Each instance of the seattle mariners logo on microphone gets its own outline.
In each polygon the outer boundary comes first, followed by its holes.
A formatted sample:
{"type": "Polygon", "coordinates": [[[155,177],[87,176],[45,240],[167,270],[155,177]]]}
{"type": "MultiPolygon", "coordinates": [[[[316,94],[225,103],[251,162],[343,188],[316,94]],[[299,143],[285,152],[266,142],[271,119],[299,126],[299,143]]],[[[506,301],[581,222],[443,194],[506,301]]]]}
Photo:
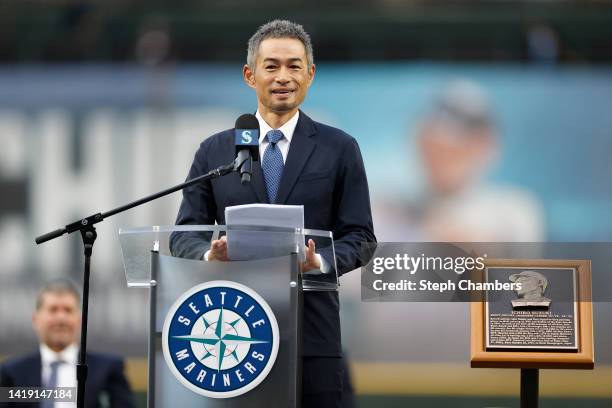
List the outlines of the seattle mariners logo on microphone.
{"type": "Polygon", "coordinates": [[[277,322],[271,309],[264,299],[248,287],[231,281],[211,281],[194,287],[182,294],[169,310],[164,323],[162,335],[163,351],[166,362],[173,374],[184,386],[197,393],[208,397],[219,398],[235,397],[253,389],[265,379],[275,362],[279,344],[279,331],[277,322]]]}
{"type": "Polygon", "coordinates": [[[242,143],[245,144],[250,144],[252,141],[251,131],[249,130],[243,130],[241,136],[242,134],[242,143]]]}

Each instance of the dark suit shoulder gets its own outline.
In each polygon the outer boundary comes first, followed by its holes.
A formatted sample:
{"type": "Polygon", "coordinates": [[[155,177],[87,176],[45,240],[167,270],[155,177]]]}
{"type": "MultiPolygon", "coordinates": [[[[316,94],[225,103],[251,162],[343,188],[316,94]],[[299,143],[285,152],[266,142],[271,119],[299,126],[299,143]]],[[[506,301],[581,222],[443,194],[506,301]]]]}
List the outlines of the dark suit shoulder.
{"type": "Polygon", "coordinates": [[[348,141],[354,138],[351,135],[341,129],[316,121],[312,121],[315,128],[318,132],[322,133],[329,134],[333,137],[337,137],[340,140],[348,141]]]}
{"type": "Polygon", "coordinates": [[[30,354],[13,357],[4,361],[0,367],[0,386],[40,386],[40,366],[41,368],[40,354],[36,352],[30,354]]]}
{"type": "Polygon", "coordinates": [[[233,152],[233,133],[231,128],[212,135],[202,141],[195,155],[194,165],[198,167],[200,173],[206,172],[222,164],[226,164],[221,159],[229,154],[230,150],[233,152]]]}
{"type": "Polygon", "coordinates": [[[35,364],[40,361],[40,354],[36,352],[23,355],[19,356],[11,357],[6,360],[1,364],[4,371],[11,371],[20,370],[31,365],[35,364]]]}
{"type": "Polygon", "coordinates": [[[227,143],[232,140],[233,134],[232,129],[227,129],[212,135],[203,140],[200,145],[200,148],[206,150],[211,149],[215,149],[227,143]]]}
{"type": "Polygon", "coordinates": [[[100,406],[94,405],[93,400],[97,401],[103,398],[108,398],[108,402],[105,406],[128,408],[134,407],[133,398],[128,381],[125,376],[124,367],[124,360],[121,356],[109,353],[105,353],[92,351],[87,353],[89,372],[88,377],[89,397],[86,392],[86,397],[90,399],[90,404],[85,406],[100,406]]]}
{"type": "Polygon", "coordinates": [[[326,143],[332,145],[336,148],[346,148],[348,145],[357,143],[355,139],[351,135],[340,129],[335,127],[318,122],[312,120],[317,135],[322,136],[319,138],[317,138],[319,143],[326,143]]]}
{"type": "Polygon", "coordinates": [[[116,354],[110,353],[91,351],[87,351],[87,357],[89,361],[103,362],[111,364],[112,363],[123,363],[124,359],[120,356],[116,354]]]}

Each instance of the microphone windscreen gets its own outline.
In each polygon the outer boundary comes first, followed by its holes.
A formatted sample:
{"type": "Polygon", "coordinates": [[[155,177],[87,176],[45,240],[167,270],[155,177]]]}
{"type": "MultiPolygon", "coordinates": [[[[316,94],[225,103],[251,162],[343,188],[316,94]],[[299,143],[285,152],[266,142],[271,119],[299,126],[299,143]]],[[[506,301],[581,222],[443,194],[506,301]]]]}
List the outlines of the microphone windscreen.
{"type": "Polygon", "coordinates": [[[238,129],[252,129],[259,130],[259,123],[255,115],[251,114],[243,114],[236,120],[235,124],[235,128],[238,129]]]}

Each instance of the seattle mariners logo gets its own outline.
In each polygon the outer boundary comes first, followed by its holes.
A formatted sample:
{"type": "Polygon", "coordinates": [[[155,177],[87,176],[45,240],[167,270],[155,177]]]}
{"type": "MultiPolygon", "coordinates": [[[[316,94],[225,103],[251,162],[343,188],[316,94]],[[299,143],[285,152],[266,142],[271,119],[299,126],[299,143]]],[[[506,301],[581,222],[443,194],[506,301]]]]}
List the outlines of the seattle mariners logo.
{"type": "Polygon", "coordinates": [[[250,144],[252,141],[251,131],[249,130],[244,130],[242,133],[242,143],[245,144],[250,144]]]}
{"type": "Polygon", "coordinates": [[[279,343],[279,329],[275,317],[267,303],[256,292],[245,286],[231,281],[211,281],[194,287],[183,293],[170,309],[164,323],[162,337],[163,351],[166,362],[175,377],[185,386],[196,393],[212,398],[226,398],[238,396],[253,389],[264,380],[273,366],[277,355],[279,343]]]}

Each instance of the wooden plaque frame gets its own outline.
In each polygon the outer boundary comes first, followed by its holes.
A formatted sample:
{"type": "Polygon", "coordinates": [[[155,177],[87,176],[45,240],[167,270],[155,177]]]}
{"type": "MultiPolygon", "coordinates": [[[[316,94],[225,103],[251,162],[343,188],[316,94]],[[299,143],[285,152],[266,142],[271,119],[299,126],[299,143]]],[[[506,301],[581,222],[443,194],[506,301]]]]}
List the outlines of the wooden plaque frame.
{"type": "MultiPolygon", "coordinates": [[[[485,267],[508,267],[527,268],[531,267],[574,268],[576,272],[577,296],[577,312],[576,316],[578,328],[578,352],[532,351],[490,351],[486,350],[485,327],[486,322],[485,309],[485,301],[471,302],[471,367],[500,368],[532,368],[577,369],[594,369],[593,326],[591,292],[591,260],[566,260],[544,259],[534,260],[490,259],[485,261],[485,267]]],[[[484,275],[484,270],[480,271],[484,275]]]]}

